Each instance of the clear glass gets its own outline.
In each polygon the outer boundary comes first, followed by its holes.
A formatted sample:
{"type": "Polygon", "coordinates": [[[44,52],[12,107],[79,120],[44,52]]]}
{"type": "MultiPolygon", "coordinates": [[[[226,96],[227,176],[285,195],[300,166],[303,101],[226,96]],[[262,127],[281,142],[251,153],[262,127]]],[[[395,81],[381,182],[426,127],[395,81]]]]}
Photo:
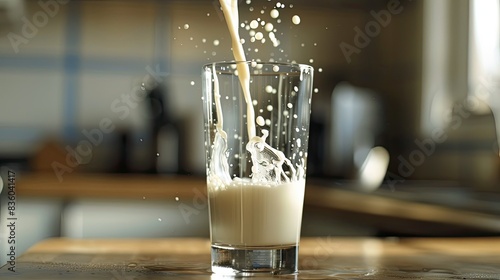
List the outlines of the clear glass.
{"type": "Polygon", "coordinates": [[[203,103],[205,123],[205,137],[211,242],[212,246],[212,272],[220,274],[251,276],[257,273],[292,274],[297,272],[298,251],[305,185],[313,76],[313,67],[301,64],[247,62],[218,62],[203,66],[203,103]],[[247,106],[247,99],[251,99],[251,106],[247,106]],[[248,79],[243,78],[249,73],[248,79]]]}

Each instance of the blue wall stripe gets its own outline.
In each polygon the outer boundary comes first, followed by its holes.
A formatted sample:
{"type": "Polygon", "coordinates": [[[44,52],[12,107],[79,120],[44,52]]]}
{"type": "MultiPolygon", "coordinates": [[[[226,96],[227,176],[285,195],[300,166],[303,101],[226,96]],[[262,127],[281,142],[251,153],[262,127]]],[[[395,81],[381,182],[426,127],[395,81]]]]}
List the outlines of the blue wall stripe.
{"type": "Polygon", "coordinates": [[[61,57],[53,56],[31,55],[19,55],[14,57],[12,56],[0,56],[0,68],[6,68],[10,70],[19,68],[23,70],[32,69],[47,69],[60,70],[63,65],[63,61],[61,57]]]}
{"type": "Polygon", "coordinates": [[[8,70],[19,69],[24,71],[29,70],[38,70],[57,71],[64,74],[63,69],[71,71],[71,68],[78,67],[78,71],[74,72],[77,74],[85,71],[102,72],[113,74],[132,74],[136,75],[146,73],[146,66],[152,63],[148,64],[149,60],[143,59],[139,59],[130,58],[124,59],[104,57],[95,57],[83,59],[82,57],[74,57],[77,56],[68,54],[63,56],[47,55],[20,55],[15,57],[9,56],[0,56],[0,69],[6,69],[8,70]]]}
{"type": "Polygon", "coordinates": [[[68,11],[65,34],[65,43],[66,51],[64,59],[64,71],[65,75],[64,82],[63,121],[63,136],[68,141],[75,141],[77,137],[77,119],[78,97],[78,76],[80,65],[79,49],[81,30],[81,24],[80,5],[79,1],[71,1],[68,6],[68,11]]]}
{"type": "Polygon", "coordinates": [[[29,127],[22,127],[24,128],[16,127],[0,127],[0,142],[15,141],[29,141],[29,142],[38,140],[42,136],[45,131],[41,128],[29,127]]]}

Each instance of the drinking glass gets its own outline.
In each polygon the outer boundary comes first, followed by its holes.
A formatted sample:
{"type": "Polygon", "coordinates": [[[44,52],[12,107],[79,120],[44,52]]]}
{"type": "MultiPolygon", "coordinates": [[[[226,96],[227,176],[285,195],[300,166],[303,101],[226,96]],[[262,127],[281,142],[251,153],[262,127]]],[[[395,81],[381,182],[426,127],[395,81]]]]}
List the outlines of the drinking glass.
{"type": "Polygon", "coordinates": [[[213,62],[202,67],[202,77],[207,183],[209,205],[212,271],[216,274],[250,276],[258,273],[291,274],[298,272],[298,252],[306,175],[307,155],[313,79],[313,68],[309,65],[268,62],[233,62],[213,62]]]}

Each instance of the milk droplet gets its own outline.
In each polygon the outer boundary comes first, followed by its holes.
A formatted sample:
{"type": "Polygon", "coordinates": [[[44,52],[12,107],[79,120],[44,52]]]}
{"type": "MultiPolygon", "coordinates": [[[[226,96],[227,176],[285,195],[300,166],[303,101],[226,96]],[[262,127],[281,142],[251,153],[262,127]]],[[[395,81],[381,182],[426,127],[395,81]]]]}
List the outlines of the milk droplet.
{"type": "MultiPolygon", "coordinates": [[[[175,200],[178,201],[179,201],[179,197],[175,197],[175,200]]],[[[300,140],[300,139],[299,138],[299,140],[300,140]]]]}
{"type": "Polygon", "coordinates": [[[279,66],[278,65],[274,65],[273,67],[273,71],[276,72],[280,71],[279,70],[279,66]]]}
{"type": "Polygon", "coordinates": [[[279,11],[276,9],[274,9],[270,11],[270,16],[273,18],[278,18],[279,16],[279,11]]]}
{"type": "Polygon", "coordinates": [[[156,153],[156,155],[158,158],[160,154],[158,153],[156,153]]]}
{"type": "Polygon", "coordinates": [[[190,25],[189,27],[189,24],[184,24],[184,29],[187,29],[185,30],[189,29],[190,25]]]}
{"type": "Polygon", "coordinates": [[[263,38],[264,37],[262,32],[258,32],[255,34],[255,38],[258,40],[262,40],[263,38]]]}
{"type": "Polygon", "coordinates": [[[202,43],[206,43],[206,39],[204,37],[202,40],[202,43]]]}
{"type": "Polygon", "coordinates": [[[268,105],[267,108],[268,111],[272,111],[273,110],[273,106],[272,105],[268,105]]]}
{"type": "Polygon", "coordinates": [[[314,59],[309,59],[309,62],[312,63],[314,62],[314,59]]]}
{"type": "Polygon", "coordinates": [[[292,103],[288,103],[287,106],[287,107],[291,109],[292,107],[293,109],[293,104],[292,103]]]}
{"type": "Polygon", "coordinates": [[[265,29],[267,32],[271,32],[274,28],[273,24],[272,23],[268,23],[265,25],[265,29]]]}
{"type": "Polygon", "coordinates": [[[142,138],[138,139],[142,142],[143,142],[143,139],[142,138]]]}
{"type": "Polygon", "coordinates": [[[252,29],[256,29],[259,25],[257,20],[253,20],[250,22],[250,26],[252,29]]]}
{"type": "Polygon", "coordinates": [[[319,67],[318,72],[322,72],[323,70],[324,69],[320,68],[319,67]]]}
{"type": "Polygon", "coordinates": [[[163,220],[161,218],[157,218],[159,219],[157,220],[161,222],[163,220]]]}
{"type": "Polygon", "coordinates": [[[300,24],[301,19],[300,18],[298,15],[294,15],[292,18],[292,22],[296,25],[300,24]]]}
{"type": "Polygon", "coordinates": [[[318,87],[317,89],[316,87],[314,90],[314,93],[318,93],[319,91],[318,87]]]}
{"type": "Polygon", "coordinates": [[[265,121],[263,117],[262,116],[258,116],[256,119],[256,123],[260,126],[264,126],[265,125],[265,121]]]}
{"type": "Polygon", "coordinates": [[[218,41],[217,39],[213,41],[214,46],[218,46],[220,44],[219,39],[218,41]]]}
{"type": "Polygon", "coordinates": [[[193,81],[190,82],[191,85],[195,85],[195,82],[193,81]]]}
{"type": "Polygon", "coordinates": [[[265,91],[268,93],[272,93],[273,89],[274,88],[270,85],[268,85],[265,87],[265,91]]]}

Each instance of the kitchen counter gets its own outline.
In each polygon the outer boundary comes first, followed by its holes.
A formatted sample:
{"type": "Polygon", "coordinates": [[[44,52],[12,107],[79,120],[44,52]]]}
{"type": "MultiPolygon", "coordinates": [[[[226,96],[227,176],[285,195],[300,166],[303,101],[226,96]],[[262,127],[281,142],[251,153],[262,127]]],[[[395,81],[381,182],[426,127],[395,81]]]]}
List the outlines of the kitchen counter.
{"type": "MultiPolygon", "coordinates": [[[[500,235],[500,220],[497,214],[472,210],[466,208],[454,207],[410,199],[414,197],[422,197],[419,193],[411,194],[398,190],[393,191],[391,196],[357,191],[355,186],[336,186],[334,182],[307,180],[304,211],[307,216],[321,217],[325,222],[331,218],[354,224],[371,226],[388,235],[407,236],[455,236],[500,235]]],[[[127,174],[112,175],[106,174],[67,174],[60,182],[53,173],[42,174],[35,174],[20,176],[17,186],[18,195],[25,197],[50,198],[59,198],[67,201],[87,199],[112,200],[122,199],[130,202],[139,201],[162,201],[193,204],[206,202],[206,183],[204,177],[192,176],[135,175],[127,174]]],[[[327,232],[321,234],[317,233],[313,236],[326,235],[331,235],[327,232]]],[[[452,195],[455,191],[451,190],[448,195],[452,195]]],[[[443,195],[444,189],[439,194],[443,195]]],[[[432,192],[427,194],[432,197],[432,192]]]]}
{"type": "MultiPolygon", "coordinates": [[[[500,279],[500,238],[389,238],[383,239],[367,238],[310,237],[301,239],[299,258],[299,275],[274,277],[268,276],[259,279],[283,278],[288,279],[500,279]]],[[[13,264],[8,264],[0,269],[0,279],[104,279],[108,280],[155,279],[227,279],[210,274],[210,243],[208,239],[198,238],[128,239],[76,239],[52,238],[38,243],[17,259],[15,265],[15,272],[8,270],[13,264]]]]}

